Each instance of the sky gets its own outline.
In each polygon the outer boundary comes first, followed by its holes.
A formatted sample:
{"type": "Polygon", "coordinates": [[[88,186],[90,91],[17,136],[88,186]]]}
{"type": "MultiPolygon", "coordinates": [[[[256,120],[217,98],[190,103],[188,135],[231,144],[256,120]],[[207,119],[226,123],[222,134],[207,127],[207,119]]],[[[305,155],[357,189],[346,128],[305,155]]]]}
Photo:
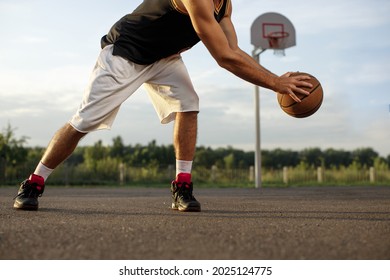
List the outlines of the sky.
{"type": "MultiPolygon", "coordinates": [[[[266,89],[260,88],[261,118],[261,149],[277,148],[299,150],[312,147],[341,149],[349,151],[370,146],[382,156],[390,155],[390,35],[390,1],[386,0],[294,0],[233,0],[233,19],[241,49],[251,54],[254,47],[250,44],[250,28],[254,20],[263,13],[274,12],[283,14],[295,25],[297,45],[286,50],[286,56],[277,58],[270,49],[261,54],[260,63],[278,76],[290,71],[309,72],[319,79],[324,90],[324,101],[318,112],[309,118],[301,119],[292,118],[280,110],[275,93],[266,89]]],[[[134,10],[141,0],[124,1],[120,0],[103,1],[97,0],[0,0],[0,130],[5,129],[9,123],[15,130],[16,137],[29,136],[27,146],[46,146],[55,131],[68,121],[79,105],[93,67],[100,51],[100,39],[118,19],[134,10]]],[[[199,128],[197,145],[209,147],[231,147],[247,150],[255,150],[255,121],[254,86],[240,79],[218,66],[201,43],[182,55],[200,98],[199,128]]],[[[173,124],[161,125],[144,89],[142,88],[123,104],[112,129],[90,133],[79,145],[89,145],[101,140],[108,146],[116,136],[121,136],[125,145],[146,144],[153,140],[162,145],[172,144],[173,124]]]]}

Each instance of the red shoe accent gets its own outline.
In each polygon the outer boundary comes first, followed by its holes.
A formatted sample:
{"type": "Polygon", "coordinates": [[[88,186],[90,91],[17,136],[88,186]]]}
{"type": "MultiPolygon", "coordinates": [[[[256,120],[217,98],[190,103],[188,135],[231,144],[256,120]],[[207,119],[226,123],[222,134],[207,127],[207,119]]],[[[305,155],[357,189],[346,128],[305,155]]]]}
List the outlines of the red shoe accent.
{"type": "Polygon", "coordinates": [[[191,182],[191,174],[189,173],[179,173],[176,178],[176,182],[181,183],[185,183],[190,184],[191,182]]]}
{"type": "Polygon", "coordinates": [[[43,188],[44,184],[44,178],[40,176],[35,174],[31,174],[28,180],[31,182],[35,183],[39,186],[42,186],[43,188]]]}

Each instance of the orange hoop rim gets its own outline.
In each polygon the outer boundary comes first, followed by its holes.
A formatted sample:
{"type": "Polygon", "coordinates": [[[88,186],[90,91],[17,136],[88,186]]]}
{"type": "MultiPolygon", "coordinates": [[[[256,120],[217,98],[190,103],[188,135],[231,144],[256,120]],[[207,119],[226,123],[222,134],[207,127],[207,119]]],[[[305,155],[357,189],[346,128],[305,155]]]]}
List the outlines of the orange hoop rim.
{"type": "Polygon", "coordinates": [[[273,39],[281,39],[285,38],[289,36],[289,33],[284,31],[274,31],[276,32],[272,32],[267,35],[266,38],[273,39]]]}

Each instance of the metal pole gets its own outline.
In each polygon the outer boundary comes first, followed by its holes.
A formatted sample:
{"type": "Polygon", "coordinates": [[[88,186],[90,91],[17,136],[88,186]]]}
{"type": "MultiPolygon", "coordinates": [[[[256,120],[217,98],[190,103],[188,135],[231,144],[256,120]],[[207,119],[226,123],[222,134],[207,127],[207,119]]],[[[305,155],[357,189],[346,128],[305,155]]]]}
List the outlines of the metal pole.
{"type": "MultiPolygon", "coordinates": [[[[255,85],[255,131],[256,135],[255,158],[255,187],[257,188],[261,188],[261,148],[260,115],[260,97],[259,86],[255,85]]],[[[254,59],[260,64],[260,55],[263,51],[258,52],[258,49],[255,49],[252,54],[254,59]]]]}

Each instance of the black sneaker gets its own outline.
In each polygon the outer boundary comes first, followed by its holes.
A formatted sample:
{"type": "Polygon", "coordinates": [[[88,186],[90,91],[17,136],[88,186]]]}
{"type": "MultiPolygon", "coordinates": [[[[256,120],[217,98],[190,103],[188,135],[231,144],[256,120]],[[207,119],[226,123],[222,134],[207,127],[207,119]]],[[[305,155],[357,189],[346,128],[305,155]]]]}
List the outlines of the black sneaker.
{"type": "Polygon", "coordinates": [[[201,206],[199,202],[197,201],[193,195],[193,185],[191,182],[190,184],[186,183],[181,183],[174,181],[173,181],[171,186],[172,198],[172,209],[181,211],[186,212],[200,212],[201,210],[201,206]]]}
{"type": "Polygon", "coordinates": [[[38,197],[42,196],[44,189],[44,182],[43,178],[37,175],[32,174],[29,179],[26,180],[21,183],[17,196],[13,199],[15,200],[13,207],[16,209],[25,210],[38,210],[38,197]]]}

